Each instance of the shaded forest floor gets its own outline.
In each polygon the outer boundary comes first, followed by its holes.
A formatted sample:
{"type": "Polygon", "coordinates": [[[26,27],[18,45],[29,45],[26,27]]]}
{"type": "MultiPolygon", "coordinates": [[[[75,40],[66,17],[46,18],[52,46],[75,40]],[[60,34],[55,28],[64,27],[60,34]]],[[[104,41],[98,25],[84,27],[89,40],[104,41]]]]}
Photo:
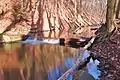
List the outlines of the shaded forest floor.
{"type": "Polygon", "coordinates": [[[96,53],[97,53],[97,55],[101,58],[99,58],[101,63],[100,65],[100,69],[103,70],[102,77],[101,75],[101,80],[120,80],[120,27],[117,32],[112,36],[111,36],[110,40],[105,41],[102,43],[93,45],[91,49],[89,50],[96,53]]]}

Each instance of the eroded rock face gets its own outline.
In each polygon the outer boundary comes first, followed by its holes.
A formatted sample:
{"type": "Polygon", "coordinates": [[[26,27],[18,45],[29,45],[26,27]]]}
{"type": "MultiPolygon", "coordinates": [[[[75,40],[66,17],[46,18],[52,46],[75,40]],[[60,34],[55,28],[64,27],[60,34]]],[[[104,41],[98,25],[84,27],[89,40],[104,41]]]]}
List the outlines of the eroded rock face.
{"type": "Polygon", "coordinates": [[[0,34],[2,34],[7,28],[8,27],[13,23],[11,22],[15,19],[14,18],[12,14],[12,12],[7,12],[2,18],[1,20],[0,18],[0,34]]]}
{"type": "Polygon", "coordinates": [[[0,0],[0,34],[2,34],[2,41],[5,42],[17,41],[22,39],[21,36],[24,35],[28,34],[30,29],[29,23],[26,22],[28,21],[22,20],[21,21],[21,17],[25,19],[26,19],[30,18],[28,17],[29,15],[26,16],[25,14],[22,14],[21,9],[21,2],[18,0],[0,0]]]}
{"type": "Polygon", "coordinates": [[[20,3],[20,0],[0,0],[0,9],[3,10],[4,14],[5,13],[13,9],[13,7],[17,7],[20,3]]]}
{"type": "Polygon", "coordinates": [[[7,28],[8,27],[12,24],[12,22],[14,19],[13,12],[13,8],[17,6],[18,6],[19,2],[19,0],[0,0],[0,34],[2,34],[7,28]]]}
{"type": "MultiPolygon", "coordinates": [[[[78,30],[79,27],[80,29],[82,25],[85,25],[100,24],[102,21],[104,24],[105,20],[106,4],[106,0],[100,0],[102,1],[96,0],[97,1],[90,0],[92,1],[84,0],[77,0],[78,3],[82,3],[76,5],[76,3],[74,0],[68,1],[64,0],[65,4],[62,4],[63,2],[63,0],[61,0],[57,1],[57,3],[53,0],[44,1],[32,0],[31,1],[27,0],[0,0],[0,34],[3,34],[3,41],[8,42],[8,41],[12,41],[21,40],[21,36],[24,35],[28,34],[30,31],[30,27],[31,29],[32,27],[31,32],[36,30],[33,29],[37,29],[36,32],[39,31],[53,30],[64,29],[67,31],[68,30],[71,30],[77,34],[81,34],[83,30],[82,29],[78,30]],[[76,6],[76,9],[73,8],[76,6]],[[12,39],[9,37],[13,37],[12,39]],[[68,4],[70,5],[66,5],[66,4],[68,4]],[[78,10],[77,12],[77,8],[78,10]],[[56,4],[53,4],[54,3],[56,4]],[[78,5],[80,6],[77,6],[78,5]],[[72,29],[69,29],[70,28],[72,29]],[[10,31],[7,31],[8,30],[10,31]]],[[[69,32],[71,31],[68,31],[69,32]]]]}
{"type": "Polygon", "coordinates": [[[28,34],[30,30],[30,26],[24,21],[22,22],[21,22],[17,24],[16,24],[14,28],[10,28],[12,29],[4,33],[2,37],[4,43],[5,42],[9,42],[18,41],[22,39],[22,35],[27,35],[28,34]]]}

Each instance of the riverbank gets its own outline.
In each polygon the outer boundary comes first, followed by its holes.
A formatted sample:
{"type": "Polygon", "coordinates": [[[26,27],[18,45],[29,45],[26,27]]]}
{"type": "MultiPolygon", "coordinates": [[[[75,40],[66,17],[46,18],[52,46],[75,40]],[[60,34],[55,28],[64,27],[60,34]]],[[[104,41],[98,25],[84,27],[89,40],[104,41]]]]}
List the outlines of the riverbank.
{"type": "Polygon", "coordinates": [[[104,42],[100,44],[96,44],[91,47],[90,51],[97,53],[97,54],[99,57],[100,63],[101,61],[100,66],[101,70],[103,70],[103,73],[101,77],[101,80],[120,80],[120,27],[117,32],[112,36],[111,36],[110,40],[104,41],[104,42]]]}

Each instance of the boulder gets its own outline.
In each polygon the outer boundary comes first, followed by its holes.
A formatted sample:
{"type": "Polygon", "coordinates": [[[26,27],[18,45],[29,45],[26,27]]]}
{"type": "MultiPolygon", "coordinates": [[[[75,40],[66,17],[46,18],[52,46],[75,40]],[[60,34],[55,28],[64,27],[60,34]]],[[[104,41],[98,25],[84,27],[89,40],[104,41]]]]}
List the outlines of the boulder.
{"type": "Polygon", "coordinates": [[[4,35],[2,36],[3,42],[13,42],[22,40],[22,37],[19,35],[4,35]]]}
{"type": "Polygon", "coordinates": [[[11,28],[11,30],[6,32],[2,35],[2,41],[5,42],[11,42],[18,41],[22,40],[22,36],[25,35],[27,35],[28,34],[30,30],[30,26],[28,26],[26,22],[21,22],[17,24],[16,23],[15,28],[11,28]]]}
{"type": "Polygon", "coordinates": [[[5,32],[2,36],[2,42],[11,42],[18,41],[22,39],[22,36],[19,34],[17,33],[19,32],[13,31],[13,29],[10,31],[5,32]]]}

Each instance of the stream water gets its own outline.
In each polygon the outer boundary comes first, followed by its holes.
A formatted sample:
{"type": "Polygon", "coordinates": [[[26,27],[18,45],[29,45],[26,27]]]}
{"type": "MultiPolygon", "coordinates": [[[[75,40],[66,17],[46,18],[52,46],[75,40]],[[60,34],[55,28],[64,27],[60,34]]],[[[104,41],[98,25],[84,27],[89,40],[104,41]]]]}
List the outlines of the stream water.
{"type": "MultiPolygon", "coordinates": [[[[58,44],[51,44],[50,40],[46,40],[48,41],[44,43],[40,42],[34,43],[31,44],[31,42],[29,43],[18,42],[10,43],[1,43],[0,46],[0,80],[56,80],[75,63],[79,55],[78,52],[78,48],[74,48],[66,46],[62,46],[58,44]],[[50,44],[45,44],[48,43],[50,44]]],[[[94,80],[92,76],[87,73],[85,69],[84,69],[79,72],[79,74],[82,74],[78,76],[80,80],[94,80]]],[[[67,80],[73,80],[76,78],[74,75],[70,75],[67,80]]],[[[67,33],[67,38],[73,37],[68,34],[67,33]]],[[[50,35],[49,37],[51,38],[50,35]]],[[[73,36],[76,37],[78,36],[73,36]]],[[[54,41],[53,37],[52,38],[54,41]]],[[[64,35],[65,37],[65,34],[64,35]]]]}

